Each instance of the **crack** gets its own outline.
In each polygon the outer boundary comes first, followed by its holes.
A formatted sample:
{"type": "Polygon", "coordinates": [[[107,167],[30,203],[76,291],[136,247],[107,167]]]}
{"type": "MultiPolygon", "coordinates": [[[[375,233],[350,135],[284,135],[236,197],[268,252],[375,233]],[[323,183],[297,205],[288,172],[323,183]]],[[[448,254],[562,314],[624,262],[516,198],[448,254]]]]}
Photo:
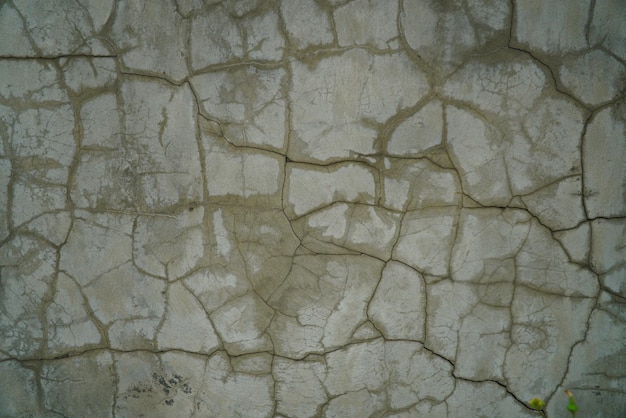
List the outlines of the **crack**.
{"type": "MultiPolygon", "coordinates": [[[[189,82],[189,77],[184,77],[181,81],[177,82],[164,75],[156,73],[134,69],[131,70],[127,69],[118,69],[118,73],[123,76],[138,77],[158,80],[162,81],[172,86],[181,87],[189,82]]],[[[120,63],[120,68],[122,65],[120,63]]]]}
{"type": "MultiPolygon", "coordinates": [[[[201,297],[194,292],[186,279],[203,270],[210,270],[213,265],[200,265],[189,270],[182,276],[168,283],[168,291],[170,284],[180,281],[183,286],[201,306],[217,337],[218,346],[207,352],[179,349],[159,349],[157,345],[158,335],[166,319],[171,307],[169,297],[166,303],[162,318],[154,333],[153,348],[129,349],[112,348],[107,335],[107,326],[97,318],[83,291],[84,286],[80,286],[75,278],[68,275],[77,286],[83,299],[82,303],[88,318],[97,328],[101,336],[101,341],[97,346],[85,347],[57,352],[40,349],[38,353],[22,358],[14,355],[0,360],[0,365],[4,362],[15,361],[36,371],[39,409],[43,411],[45,399],[41,373],[44,363],[58,360],[75,358],[101,352],[107,352],[112,356],[115,379],[115,385],[111,409],[113,416],[121,414],[120,375],[119,354],[147,353],[159,356],[170,353],[177,353],[198,356],[204,359],[204,376],[201,380],[202,385],[193,397],[194,414],[198,413],[203,391],[208,380],[209,359],[218,354],[225,354],[231,368],[229,377],[243,372],[235,370],[233,360],[242,358],[249,355],[271,355],[269,372],[245,373],[256,375],[271,375],[270,395],[273,405],[270,414],[277,414],[279,410],[279,391],[280,377],[276,369],[278,359],[290,360],[302,364],[308,361],[315,361],[324,365],[328,374],[327,357],[331,354],[357,345],[380,341],[385,342],[407,342],[418,344],[427,352],[442,360],[450,366],[455,388],[458,381],[478,383],[492,383],[503,389],[507,395],[527,409],[530,409],[506,383],[511,377],[503,378],[504,382],[495,379],[477,380],[455,376],[458,354],[452,359],[446,358],[426,343],[432,338],[432,328],[428,323],[428,309],[435,309],[432,293],[427,286],[452,278],[445,276],[432,276],[402,261],[395,260],[393,256],[398,248],[403,225],[413,201],[409,201],[402,210],[385,207],[385,187],[384,180],[387,173],[384,165],[387,160],[392,161],[429,162],[436,168],[448,171],[454,175],[459,199],[448,205],[428,205],[427,209],[444,208],[458,208],[455,214],[454,227],[451,233],[450,255],[447,259],[449,276],[455,276],[452,269],[453,255],[460,244],[461,218],[463,208],[469,207],[519,210],[530,215],[529,223],[533,220],[552,235],[564,251],[564,245],[553,235],[558,232],[572,231],[584,224],[595,220],[626,219],[624,216],[590,218],[587,206],[590,191],[585,191],[584,173],[566,176],[545,184],[533,191],[520,195],[513,195],[509,167],[505,162],[510,199],[505,205],[492,205],[481,203],[479,198],[473,198],[468,191],[464,190],[459,163],[454,156],[448,143],[448,125],[447,114],[449,106],[453,105],[472,112],[485,122],[489,115],[483,115],[472,102],[463,103],[441,97],[434,89],[440,76],[434,73],[418,52],[410,48],[407,41],[403,25],[404,1],[400,0],[395,23],[399,34],[397,49],[379,49],[361,45],[345,47],[339,46],[336,24],[329,1],[319,3],[329,18],[333,39],[333,46],[313,46],[299,51],[292,43],[288,35],[283,15],[278,11],[279,30],[286,42],[281,60],[250,59],[248,50],[244,57],[237,61],[210,65],[197,71],[192,71],[190,54],[186,55],[188,75],[180,81],[172,80],[167,76],[145,71],[122,69],[121,57],[117,54],[92,55],[88,54],[74,54],[46,55],[38,51],[37,56],[16,57],[12,56],[0,56],[0,60],[20,60],[51,61],[56,66],[59,82],[68,92],[74,115],[74,137],[76,144],[76,151],[70,165],[67,183],[60,184],[66,188],[66,208],[62,211],[69,211],[71,220],[67,233],[61,245],[54,245],[56,257],[54,278],[40,307],[39,316],[43,325],[44,337],[41,342],[42,346],[49,342],[49,330],[46,315],[47,309],[54,301],[54,296],[57,289],[59,274],[68,274],[60,264],[61,254],[75,226],[75,221],[88,218],[75,212],[79,211],[93,216],[106,213],[134,217],[131,234],[123,234],[132,238],[132,245],[135,245],[137,224],[139,217],[179,219],[176,211],[181,210],[189,206],[189,210],[201,206],[204,210],[203,226],[207,232],[211,230],[211,207],[240,208],[246,205],[230,201],[225,198],[216,205],[211,204],[217,201],[209,195],[208,183],[207,151],[203,137],[205,130],[236,152],[243,150],[266,152],[281,159],[283,166],[280,188],[280,207],[274,208],[280,212],[289,226],[281,230],[287,234],[291,233],[297,242],[293,246],[293,253],[275,255],[263,261],[271,265],[275,257],[286,257],[290,259],[287,271],[267,297],[263,298],[251,279],[252,273],[250,264],[244,263],[245,277],[250,285],[251,291],[273,310],[272,316],[264,329],[260,330],[260,335],[269,337],[272,348],[276,346],[276,338],[289,336],[273,336],[269,329],[284,308],[275,303],[270,303],[277,293],[288,281],[296,267],[307,269],[306,265],[298,264],[298,254],[307,254],[312,256],[329,255],[342,255],[341,250],[370,257],[379,261],[383,264],[371,292],[365,299],[364,317],[360,323],[350,330],[349,342],[336,347],[323,347],[319,353],[306,347],[304,356],[295,355],[281,355],[274,353],[275,348],[264,350],[254,350],[240,354],[232,354],[232,350],[226,349],[222,337],[217,330],[207,308],[201,301],[201,297]],[[124,106],[120,85],[126,79],[135,77],[161,81],[169,85],[189,89],[193,98],[195,139],[202,178],[202,201],[191,204],[183,202],[168,211],[151,211],[135,201],[135,209],[123,210],[87,208],[75,208],[76,203],[72,199],[72,188],[77,179],[80,156],[84,152],[93,150],[88,147],[83,147],[82,141],[84,133],[80,113],[81,104],[92,98],[92,94],[73,94],[62,81],[60,60],[74,58],[103,58],[116,59],[118,74],[114,87],[116,94],[122,129],[122,141],[126,141],[127,134],[126,116],[122,110],[124,106]],[[310,65],[314,65],[323,59],[334,56],[339,56],[352,49],[363,49],[371,55],[386,55],[396,53],[400,50],[407,54],[409,61],[417,66],[427,77],[429,84],[429,92],[416,103],[399,110],[385,121],[379,124],[368,122],[368,126],[378,131],[376,142],[377,152],[370,154],[359,154],[355,153],[344,159],[329,162],[293,157],[293,141],[291,141],[294,127],[292,101],[288,94],[294,87],[292,61],[299,60],[310,65]],[[285,102],[284,111],[285,116],[283,145],[282,149],[268,149],[262,146],[247,142],[240,144],[225,135],[225,123],[204,112],[200,95],[193,83],[193,77],[207,73],[228,70],[249,66],[264,70],[285,69],[285,80],[272,100],[266,103],[265,107],[274,102],[277,97],[283,97],[285,102]],[[357,203],[344,199],[335,199],[302,214],[289,218],[289,167],[324,168],[328,174],[332,168],[338,168],[346,164],[352,164],[377,171],[373,179],[375,186],[373,203],[357,203]],[[318,237],[323,244],[331,244],[335,247],[324,250],[317,249],[305,240],[311,232],[305,227],[299,229],[297,223],[340,203],[346,203],[353,211],[360,206],[385,210],[399,217],[395,220],[396,232],[390,244],[390,257],[375,256],[360,243],[350,245],[350,226],[347,227],[342,238],[335,240],[318,237]],[[424,323],[422,327],[422,341],[405,338],[392,338],[386,337],[380,324],[373,320],[370,314],[370,306],[381,285],[384,270],[391,260],[421,274],[424,299],[424,323]],[[578,176],[582,177],[582,203],[586,218],[573,227],[559,230],[552,230],[540,220],[540,213],[534,215],[525,205],[522,198],[556,184],[566,179],[578,176]],[[443,109],[441,144],[427,150],[414,157],[394,156],[385,152],[393,131],[401,124],[432,100],[439,100],[443,109]],[[354,334],[364,327],[370,327],[381,335],[365,338],[354,338],[354,334]]],[[[614,104],[623,99],[624,95],[591,110],[570,94],[560,87],[558,78],[548,61],[534,53],[515,47],[516,5],[515,0],[510,0],[511,8],[508,29],[508,48],[528,55],[543,71],[552,80],[548,83],[555,91],[565,96],[568,102],[585,109],[586,114],[580,141],[581,170],[584,170],[585,156],[583,152],[588,127],[598,111],[614,104]]],[[[592,316],[599,308],[601,292],[605,292],[622,301],[624,297],[616,292],[601,285],[598,294],[592,297],[566,296],[558,292],[550,291],[519,282],[517,260],[522,247],[527,246],[528,233],[513,258],[515,270],[513,281],[512,300],[520,289],[530,289],[546,296],[566,297],[573,300],[587,300],[595,298],[594,306],[589,313],[583,338],[571,345],[566,368],[559,384],[563,384],[569,372],[575,348],[587,342],[592,316]]],[[[9,225],[9,236],[0,242],[0,247],[18,236],[28,236],[45,239],[42,234],[23,231],[24,225],[9,225]]],[[[237,249],[240,257],[233,257],[233,265],[244,259],[249,245],[263,245],[262,241],[245,239],[237,236],[237,249]]],[[[8,188],[7,211],[10,220],[14,198],[13,190],[18,174],[25,175],[13,166],[8,188]]],[[[326,395],[326,401],[316,407],[319,414],[327,410],[331,400],[346,393],[358,391],[348,391],[331,397],[325,379],[318,379],[326,395]]],[[[585,29],[585,35],[588,41],[596,0],[590,2],[589,15],[585,29]]],[[[237,25],[244,42],[244,50],[248,49],[248,38],[242,18],[238,18],[237,25]]],[[[393,410],[388,395],[385,407],[389,414],[405,410],[408,414],[416,402],[405,408],[393,410]]],[[[9,161],[17,166],[18,158],[13,155],[7,140],[3,140],[9,161]]],[[[115,2],[109,21],[105,30],[110,31],[118,8],[115,2]]],[[[134,251],[131,260],[134,269],[151,277],[156,277],[145,272],[137,266],[134,251]]],[[[343,284],[343,288],[337,290],[344,297],[349,290],[347,279],[343,284]]],[[[161,134],[166,120],[174,115],[162,113],[161,134]]],[[[340,299],[330,309],[331,314],[339,312],[340,299]]],[[[47,182],[33,178],[31,183],[41,186],[47,185],[47,182]]],[[[246,18],[253,15],[259,15],[266,12],[257,10],[246,14],[246,18]]],[[[420,193],[418,186],[412,184],[409,193],[420,193]]],[[[191,48],[191,33],[187,32],[187,50],[191,48]]],[[[227,226],[227,231],[237,234],[237,227],[227,226]]],[[[392,382],[388,380],[383,391],[391,391],[390,386],[392,382]]],[[[175,2],[175,12],[182,15],[178,2],[175,2]]],[[[227,299],[216,310],[231,302],[234,298],[227,299]]],[[[556,268],[551,270],[542,267],[539,271],[563,271],[556,268]]],[[[589,255],[587,265],[582,267],[590,270],[591,260],[589,255]]],[[[509,316],[513,318],[512,302],[508,310],[509,316]]],[[[361,221],[365,229],[371,229],[371,225],[361,221]]],[[[257,210],[246,206],[241,210],[250,211],[257,210]]],[[[248,218],[240,220],[244,225],[249,223],[248,218]]],[[[503,353],[506,360],[510,347],[503,353]]],[[[315,271],[308,269],[312,276],[317,276],[315,271]]],[[[366,388],[369,394],[379,393],[366,388]]],[[[24,29],[28,32],[24,18],[20,15],[24,22],[24,29]]],[[[475,314],[476,304],[469,315],[475,314]]],[[[194,18],[191,12],[185,19],[194,18]]],[[[352,212],[345,217],[352,220],[352,212]]],[[[445,403],[445,400],[437,402],[430,400],[435,403],[445,403]]],[[[109,271],[119,267],[114,265],[109,271]]],[[[297,315],[288,316],[297,319],[297,315]]],[[[604,51],[617,58],[609,51],[604,51]]],[[[240,222],[235,215],[235,222],[240,222]]],[[[590,255],[595,249],[590,248],[590,255]]],[[[36,44],[31,40],[34,49],[36,44]]],[[[457,353],[460,346],[460,342],[457,346],[457,353]]],[[[479,302],[487,306],[493,305],[479,302]]],[[[33,219],[39,219],[42,214],[33,219]]],[[[170,245],[175,246],[175,241],[170,245]]],[[[507,333],[512,333],[508,328],[507,333]]]]}
{"type": "Polygon", "coordinates": [[[559,387],[566,387],[564,384],[569,372],[574,354],[577,346],[585,343],[587,340],[591,326],[591,320],[594,313],[600,297],[600,291],[599,291],[594,304],[594,308],[590,309],[589,315],[587,317],[585,325],[585,331],[581,339],[574,342],[570,348],[569,353],[566,364],[566,366],[561,379],[558,384],[555,388],[553,393],[548,397],[551,398],[556,393],[559,387]]]}
{"type": "Polygon", "coordinates": [[[514,392],[509,389],[507,385],[499,381],[490,379],[480,380],[474,380],[466,378],[454,376],[456,380],[457,379],[463,381],[474,383],[493,383],[505,390],[508,396],[514,399],[516,403],[522,406],[527,410],[531,412],[538,412],[531,408],[527,401],[521,400],[514,392]]]}
{"type": "Polygon", "coordinates": [[[198,116],[208,123],[217,125],[220,134],[216,136],[221,139],[225,142],[230,146],[237,149],[248,149],[272,154],[284,159],[286,158],[286,152],[284,153],[268,147],[263,147],[246,141],[246,144],[238,144],[234,142],[225,135],[223,131],[222,125],[218,120],[214,119],[209,116],[204,114],[205,113],[199,110],[198,116]]]}
{"type": "Polygon", "coordinates": [[[0,60],[13,61],[50,61],[55,62],[64,59],[85,58],[83,59],[104,58],[116,59],[119,57],[117,55],[105,54],[89,54],[77,53],[75,54],[67,54],[49,55],[27,56],[14,56],[0,55],[0,60]]]}
{"type": "Polygon", "coordinates": [[[591,44],[590,40],[590,36],[591,26],[593,21],[594,13],[596,5],[596,0],[590,0],[589,4],[589,8],[587,12],[587,21],[584,28],[585,38],[587,45],[591,44]]]}
{"type": "Polygon", "coordinates": [[[578,106],[584,109],[587,113],[591,111],[588,105],[584,103],[579,99],[570,93],[562,89],[559,85],[559,81],[550,65],[543,61],[534,53],[530,51],[517,47],[509,46],[508,48],[512,50],[521,52],[526,54],[535,62],[548,73],[552,86],[555,91],[566,97],[573,102],[578,106]]]}
{"type": "Polygon", "coordinates": [[[269,70],[283,69],[285,65],[284,61],[250,59],[242,58],[235,62],[232,62],[213,64],[207,66],[200,69],[195,70],[191,73],[191,77],[214,72],[227,71],[234,68],[248,67],[252,66],[258,69],[269,70]]]}

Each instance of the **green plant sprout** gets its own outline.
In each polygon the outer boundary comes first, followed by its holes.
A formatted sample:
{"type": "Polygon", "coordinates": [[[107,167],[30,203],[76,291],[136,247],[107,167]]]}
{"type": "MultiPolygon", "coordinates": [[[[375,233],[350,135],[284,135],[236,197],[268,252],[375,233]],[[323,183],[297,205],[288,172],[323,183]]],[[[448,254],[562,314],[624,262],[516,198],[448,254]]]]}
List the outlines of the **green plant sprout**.
{"type": "Polygon", "coordinates": [[[572,415],[573,418],[578,410],[578,407],[574,400],[573,394],[568,390],[565,390],[565,392],[568,396],[569,398],[569,402],[567,408],[568,410],[572,415]]]}
{"type": "MultiPolygon", "coordinates": [[[[547,414],[545,410],[546,403],[540,398],[534,398],[529,401],[529,405],[532,409],[537,411],[541,413],[544,418],[547,418],[547,414]]],[[[574,399],[573,395],[570,390],[565,390],[566,395],[570,398],[567,406],[567,410],[571,413],[572,417],[575,417],[576,413],[579,409],[574,399]]]]}
{"type": "Polygon", "coordinates": [[[538,398],[534,398],[529,401],[529,404],[531,408],[540,412],[544,418],[548,417],[547,416],[544,410],[546,404],[542,399],[538,398]]]}

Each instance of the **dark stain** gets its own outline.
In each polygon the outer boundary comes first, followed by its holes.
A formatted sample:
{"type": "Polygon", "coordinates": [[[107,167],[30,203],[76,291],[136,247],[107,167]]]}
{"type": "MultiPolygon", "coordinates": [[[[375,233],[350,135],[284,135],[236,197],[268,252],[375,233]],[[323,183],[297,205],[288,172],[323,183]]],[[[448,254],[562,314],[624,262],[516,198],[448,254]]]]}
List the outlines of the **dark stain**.
{"type": "Polygon", "coordinates": [[[162,391],[166,394],[169,394],[170,392],[171,387],[165,379],[164,377],[156,373],[151,374],[153,378],[157,383],[157,384],[161,386],[162,391]]]}

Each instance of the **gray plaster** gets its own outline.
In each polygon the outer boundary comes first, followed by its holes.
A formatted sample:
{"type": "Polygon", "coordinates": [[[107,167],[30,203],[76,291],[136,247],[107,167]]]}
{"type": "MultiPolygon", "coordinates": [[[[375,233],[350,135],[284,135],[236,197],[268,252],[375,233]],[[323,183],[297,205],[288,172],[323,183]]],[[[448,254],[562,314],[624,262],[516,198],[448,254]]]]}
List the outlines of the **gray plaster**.
{"type": "Polygon", "coordinates": [[[567,417],[565,388],[574,392],[583,417],[626,417],[626,230],[626,3],[616,0],[213,0],[8,0],[0,2],[0,417],[534,417],[527,400],[543,397],[550,417],[567,417]]]}

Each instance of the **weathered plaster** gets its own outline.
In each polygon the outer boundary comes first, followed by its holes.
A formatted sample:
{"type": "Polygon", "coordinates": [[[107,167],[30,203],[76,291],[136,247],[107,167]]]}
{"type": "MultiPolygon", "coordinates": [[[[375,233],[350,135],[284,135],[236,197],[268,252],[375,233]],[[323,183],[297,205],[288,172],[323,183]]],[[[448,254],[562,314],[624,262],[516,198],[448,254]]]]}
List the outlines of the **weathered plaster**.
{"type": "Polygon", "coordinates": [[[51,1],[8,0],[0,3],[0,417],[368,417],[534,417],[527,400],[542,396],[550,417],[566,416],[564,388],[574,392],[583,416],[620,417],[626,416],[626,109],[626,3],[615,0],[247,0],[57,0],[51,1]]]}

